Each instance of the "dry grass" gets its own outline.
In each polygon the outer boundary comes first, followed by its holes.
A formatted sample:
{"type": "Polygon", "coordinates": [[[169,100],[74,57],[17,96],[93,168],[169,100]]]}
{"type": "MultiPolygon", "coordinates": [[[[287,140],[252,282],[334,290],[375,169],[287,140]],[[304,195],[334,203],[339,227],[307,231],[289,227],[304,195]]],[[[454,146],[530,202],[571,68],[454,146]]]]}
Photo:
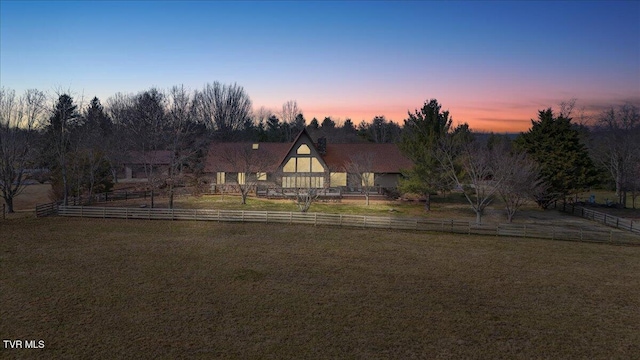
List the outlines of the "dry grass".
{"type": "Polygon", "coordinates": [[[640,351],[640,248],[575,243],[445,235],[252,224],[147,221],[89,220],[57,218],[34,219],[12,219],[0,224],[0,330],[3,339],[45,339],[45,350],[0,350],[0,357],[81,358],[398,358],[574,358],[591,359],[634,358],[640,351]]]}
{"type": "MultiPolygon", "coordinates": [[[[51,184],[34,184],[32,185],[27,185],[24,189],[18,196],[14,198],[14,209],[17,211],[34,211],[37,204],[41,204],[50,203],[49,192],[51,189],[51,184]]],[[[0,203],[4,202],[0,197],[0,203]]]]}

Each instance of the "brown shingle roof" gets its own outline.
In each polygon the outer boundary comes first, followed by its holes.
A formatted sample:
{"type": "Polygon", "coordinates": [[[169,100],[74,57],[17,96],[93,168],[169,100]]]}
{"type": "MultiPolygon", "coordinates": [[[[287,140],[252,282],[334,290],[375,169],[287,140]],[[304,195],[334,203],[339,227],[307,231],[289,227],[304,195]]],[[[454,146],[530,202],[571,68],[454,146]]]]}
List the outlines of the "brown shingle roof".
{"type": "MultiPolygon", "coordinates": [[[[351,156],[360,153],[373,154],[373,171],[377,173],[398,173],[402,170],[411,168],[414,164],[403,155],[395,144],[358,143],[352,144],[336,144],[328,143],[326,153],[323,159],[331,171],[340,172],[345,171],[345,167],[351,160],[351,156]]],[[[244,148],[249,150],[253,143],[214,143],[210,145],[205,165],[205,172],[214,172],[218,171],[231,172],[239,172],[243,170],[228,162],[223,154],[230,153],[244,148]]],[[[259,143],[257,151],[260,156],[264,158],[275,159],[265,171],[269,172],[276,172],[290,149],[293,143],[259,143]]]]}
{"type": "Polygon", "coordinates": [[[249,149],[256,152],[259,157],[265,159],[274,159],[265,170],[268,172],[276,172],[279,165],[279,162],[286,154],[291,146],[291,143],[259,143],[256,150],[252,149],[254,143],[213,143],[209,146],[204,172],[215,172],[219,171],[230,172],[239,172],[244,170],[239,168],[225,159],[226,155],[249,149]]]}
{"type": "Polygon", "coordinates": [[[344,144],[334,144],[328,143],[326,154],[323,158],[331,171],[344,171],[345,166],[351,161],[351,156],[361,153],[364,154],[372,154],[373,160],[373,171],[376,173],[398,173],[402,170],[411,168],[414,164],[402,154],[397,145],[393,144],[360,143],[344,144]]]}
{"type": "Polygon", "coordinates": [[[171,161],[171,151],[165,150],[154,150],[145,152],[137,151],[131,151],[127,154],[127,158],[125,163],[139,165],[143,164],[158,165],[169,165],[171,161]]]}

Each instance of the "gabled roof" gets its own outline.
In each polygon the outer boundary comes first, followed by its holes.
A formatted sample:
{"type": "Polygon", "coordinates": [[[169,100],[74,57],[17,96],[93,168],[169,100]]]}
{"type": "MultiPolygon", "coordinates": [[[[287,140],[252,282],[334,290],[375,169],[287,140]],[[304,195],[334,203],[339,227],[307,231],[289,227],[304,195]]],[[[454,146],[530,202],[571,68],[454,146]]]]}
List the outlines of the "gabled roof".
{"type": "Polygon", "coordinates": [[[171,162],[171,151],[167,150],[154,150],[145,152],[139,151],[132,151],[128,152],[127,156],[124,163],[128,164],[141,165],[145,164],[154,165],[169,165],[171,162]]]}
{"type": "Polygon", "coordinates": [[[384,143],[385,144],[369,143],[360,143],[334,144],[328,143],[326,153],[323,157],[331,171],[339,172],[344,171],[345,166],[351,161],[351,156],[358,154],[371,154],[373,161],[373,172],[378,173],[398,173],[402,170],[413,168],[413,162],[403,155],[396,144],[384,143]]]}
{"type": "Polygon", "coordinates": [[[232,154],[247,150],[255,151],[257,157],[264,159],[272,159],[268,166],[263,170],[267,172],[276,172],[279,166],[281,161],[290,149],[291,144],[287,143],[258,143],[258,149],[253,149],[254,143],[242,142],[244,143],[212,143],[209,147],[204,169],[205,172],[216,172],[220,171],[227,172],[239,172],[243,169],[238,169],[238,165],[229,162],[226,158],[228,154],[232,154]]]}
{"type": "MultiPolygon", "coordinates": [[[[393,144],[361,143],[337,144],[327,142],[326,153],[320,156],[331,172],[344,172],[347,165],[351,160],[351,156],[358,154],[371,154],[373,158],[373,171],[377,173],[399,173],[403,170],[411,168],[414,164],[401,153],[397,145],[393,144]]],[[[261,167],[267,172],[277,172],[279,167],[283,164],[289,154],[300,141],[301,137],[306,136],[310,141],[304,141],[312,146],[317,154],[317,150],[308,133],[303,129],[292,143],[257,143],[257,150],[252,148],[255,143],[211,143],[203,171],[211,173],[219,171],[230,172],[240,172],[244,170],[229,162],[224,154],[237,153],[241,150],[253,149],[260,159],[273,159],[267,167],[261,167]]]]}

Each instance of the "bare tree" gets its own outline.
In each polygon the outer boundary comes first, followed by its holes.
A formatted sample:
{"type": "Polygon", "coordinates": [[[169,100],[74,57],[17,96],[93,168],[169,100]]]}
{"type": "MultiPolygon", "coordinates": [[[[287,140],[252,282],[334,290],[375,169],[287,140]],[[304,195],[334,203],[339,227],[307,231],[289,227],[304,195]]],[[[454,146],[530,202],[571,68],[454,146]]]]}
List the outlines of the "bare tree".
{"type": "Polygon", "coordinates": [[[318,199],[320,194],[316,186],[313,182],[313,178],[305,173],[297,173],[290,175],[288,175],[291,180],[296,182],[291,189],[293,191],[294,201],[300,212],[307,213],[312,204],[318,199]]]}
{"type": "Polygon", "coordinates": [[[168,98],[169,106],[167,114],[166,134],[167,138],[166,142],[170,151],[170,162],[166,182],[169,189],[169,207],[173,209],[174,197],[174,188],[179,179],[182,174],[182,165],[197,153],[198,148],[194,146],[195,136],[194,132],[198,125],[195,118],[194,100],[190,93],[185,89],[183,85],[175,86],[170,89],[168,98]]]}
{"type": "Polygon", "coordinates": [[[46,97],[43,92],[33,89],[27,90],[22,97],[16,98],[15,91],[0,87],[0,193],[6,204],[8,213],[14,212],[13,200],[24,190],[25,170],[34,163],[33,150],[34,146],[35,130],[39,125],[43,114],[46,97]]]}
{"type": "Polygon", "coordinates": [[[250,143],[233,143],[228,145],[224,151],[219,155],[230,168],[237,170],[237,185],[240,191],[242,199],[242,204],[246,204],[247,198],[250,192],[255,191],[259,181],[265,181],[267,176],[267,171],[277,160],[272,154],[266,151],[262,151],[250,143]]]}
{"type": "Polygon", "coordinates": [[[374,166],[375,158],[373,154],[369,153],[357,153],[349,157],[349,162],[345,165],[345,169],[352,183],[356,184],[360,187],[361,191],[365,197],[367,207],[371,203],[369,201],[371,193],[375,188],[375,183],[380,175],[374,172],[374,166]]]}
{"type": "Polygon", "coordinates": [[[166,95],[160,90],[153,88],[133,96],[119,96],[111,101],[111,113],[120,129],[125,146],[123,146],[126,153],[142,163],[149,187],[153,189],[160,186],[160,176],[156,173],[161,157],[160,150],[166,150],[167,145],[166,132],[166,95]]]}
{"type": "Polygon", "coordinates": [[[535,198],[536,194],[542,193],[546,190],[544,182],[541,178],[540,173],[539,166],[523,152],[519,153],[513,153],[505,148],[499,148],[495,150],[494,167],[494,176],[503,179],[502,182],[498,188],[498,192],[504,203],[508,222],[511,223],[516,212],[524,205],[535,198]]]}
{"type": "Polygon", "coordinates": [[[215,82],[212,84],[206,84],[202,90],[196,92],[195,96],[197,100],[197,114],[210,129],[216,132],[220,138],[228,139],[236,132],[244,129],[245,125],[251,121],[251,101],[244,88],[236,84],[228,85],[215,82]]]}
{"type": "Polygon", "coordinates": [[[318,190],[314,188],[310,187],[301,187],[296,188],[296,199],[295,197],[296,204],[300,212],[307,212],[312,204],[318,199],[319,195],[318,190]]]}
{"type": "MultiPolygon", "coordinates": [[[[279,114],[281,120],[283,123],[288,125],[284,127],[285,131],[285,139],[287,143],[293,141],[293,137],[298,134],[296,133],[302,130],[299,123],[297,125],[296,120],[303,111],[299,108],[296,100],[289,100],[283,104],[281,113],[279,114]]],[[[301,125],[304,126],[304,124],[301,125]]]]}
{"type": "Polygon", "coordinates": [[[113,135],[110,146],[108,147],[109,153],[108,159],[110,163],[113,181],[117,183],[117,175],[118,169],[128,159],[128,152],[132,147],[133,140],[131,142],[129,131],[130,120],[133,115],[134,101],[134,96],[121,93],[117,93],[106,101],[105,111],[112,120],[113,124],[113,135]]]}
{"type": "Polygon", "coordinates": [[[447,174],[462,192],[476,214],[476,223],[481,224],[482,216],[487,206],[491,204],[498,189],[502,184],[503,179],[502,174],[496,173],[494,167],[494,153],[484,144],[478,141],[465,142],[457,144],[453,141],[448,141],[442,144],[442,155],[437,157],[441,162],[447,174]]]}
{"type": "Polygon", "coordinates": [[[617,109],[612,108],[603,112],[597,122],[593,138],[592,155],[602,166],[608,170],[615,184],[616,194],[618,198],[618,203],[626,207],[626,198],[627,190],[633,187],[631,183],[635,180],[633,174],[634,168],[640,161],[640,114],[635,106],[626,104],[617,109]]]}

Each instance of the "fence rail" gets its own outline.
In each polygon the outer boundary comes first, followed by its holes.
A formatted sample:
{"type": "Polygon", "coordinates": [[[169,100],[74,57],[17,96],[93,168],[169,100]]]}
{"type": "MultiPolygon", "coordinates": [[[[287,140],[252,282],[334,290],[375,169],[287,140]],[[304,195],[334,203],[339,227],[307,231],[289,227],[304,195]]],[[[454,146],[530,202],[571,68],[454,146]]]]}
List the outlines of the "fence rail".
{"type": "Polygon", "coordinates": [[[40,204],[36,205],[36,210],[35,208],[36,216],[39,217],[43,217],[55,215],[58,213],[58,202],[53,202],[45,204],[40,204]]]}
{"type": "Polygon", "coordinates": [[[608,226],[638,234],[640,234],[640,222],[635,222],[632,220],[618,217],[579,206],[563,206],[564,212],[603,224],[608,226]]]}
{"type": "Polygon", "coordinates": [[[58,206],[58,215],[72,217],[162,220],[184,220],[238,222],[280,223],[293,224],[324,225],[365,228],[390,229],[502,236],[564,240],[640,245],[640,236],[632,233],[609,230],[597,230],[569,227],[558,227],[535,224],[488,224],[478,225],[472,222],[456,220],[431,219],[339,214],[263,211],[191,209],[141,208],[66,206],[58,206]]]}

